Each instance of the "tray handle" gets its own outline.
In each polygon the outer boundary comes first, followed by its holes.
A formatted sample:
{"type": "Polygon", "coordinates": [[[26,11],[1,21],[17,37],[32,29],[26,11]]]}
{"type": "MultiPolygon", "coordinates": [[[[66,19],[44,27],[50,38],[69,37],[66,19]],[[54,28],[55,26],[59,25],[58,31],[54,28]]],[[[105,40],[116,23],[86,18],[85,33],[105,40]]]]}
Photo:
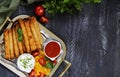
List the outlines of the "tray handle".
{"type": "Polygon", "coordinates": [[[71,64],[71,63],[66,60],[63,60],[64,64],[65,62],[67,66],[66,67],[59,76],[60,77],[62,77],[69,68],[70,68],[71,64]]]}
{"type": "Polygon", "coordinates": [[[11,22],[12,20],[8,17],[7,16],[5,20],[0,27],[0,30],[2,30],[4,26],[7,22],[7,21],[11,22]]]}

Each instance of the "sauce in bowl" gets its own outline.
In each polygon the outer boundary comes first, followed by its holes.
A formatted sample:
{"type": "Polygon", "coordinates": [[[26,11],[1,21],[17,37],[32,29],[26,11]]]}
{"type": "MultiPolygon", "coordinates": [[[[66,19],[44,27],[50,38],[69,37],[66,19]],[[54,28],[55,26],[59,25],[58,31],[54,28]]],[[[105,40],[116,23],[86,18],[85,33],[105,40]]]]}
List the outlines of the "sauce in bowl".
{"type": "Polygon", "coordinates": [[[35,64],[35,60],[33,56],[30,54],[25,53],[21,55],[20,55],[17,60],[17,65],[20,70],[26,72],[26,73],[30,73],[32,69],[33,69],[35,64]]]}
{"type": "Polygon", "coordinates": [[[60,55],[61,49],[61,44],[57,41],[53,40],[49,40],[49,42],[48,40],[44,46],[44,52],[46,56],[52,60],[53,60],[60,55]]]}
{"type": "Polygon", "coordinates": [[[60,52],[60,47],[58,43],[54,42],[50,42],[46,45],[45,50],[46,55],[52,58],[57,56],[60,52]]]}

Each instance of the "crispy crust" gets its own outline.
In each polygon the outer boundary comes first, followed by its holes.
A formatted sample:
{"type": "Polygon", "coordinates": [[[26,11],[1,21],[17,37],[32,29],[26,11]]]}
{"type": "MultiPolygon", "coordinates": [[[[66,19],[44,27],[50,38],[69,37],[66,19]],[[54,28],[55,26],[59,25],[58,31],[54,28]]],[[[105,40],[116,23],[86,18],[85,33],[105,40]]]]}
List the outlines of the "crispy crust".
{"type": "Polygon", "coordinates": [[[32,31],[34,36],[37,49],[40,50],[41,49],[42,39],[40,31],[39,25],[35,17],[31,17],[30,19],[30,23],[33,25],[30,25],[30,27],[32,31]]]}
{"type": "Polygon", "coordinates": [[[36,19],[35,17],[29,17],[28,20],[18,19],[18,23],[16,23],[13,25],[15,26],[11,28],[13,29],[6,29],[4,32],[5,48],[5,58],[8,59],[12,59],[16,57],[16,58],[21,54],[26,53],[24,52],[31,53],[32,51],[39,50],[41,51],[42,40],[42,36],[41,36],[39,24],[36,19]],[[19,35],[17,30],[19,29],[17,28],[21,28],[22,32],[22,37],[23,35],[22,41],[17,40],[19,39],[19,35]]]}
{"type": "Polygon", "coordinates": [[[24,23],[22,19],[19,19],[20,26],[22,30],[24,39],[24,44],[27,52],[30,52],[29,43],[27,31],[24,23]]]}
{"type": "Polygon", "coordinates": [[[17,43],[18,45],[19,52],[21,55],[24,51],[23,50],[23,43],[20,41],[18,41],[18,37],[17,30],[19,28],[19,24],[16,24],[15,30],[16,32],[15,31],[17,43]]]}
{"type": "Polygon", "coordinates": [[[15,56],[16,57],[20,56],[19,55],[19,50],[17,42],[16,33],[15,28],[12,28],[13,38],[13,43],[15,56]]]}
{"type": "Polygon", "coordinates": [[[4,36],[5,44],[5,57],[6,59],[10,59],[10,53],[9,48],[10,50],[9,43],[9,34],[8,36],[9,30],[7,28],[4,32],[4,36]]]}
{"type": "Polygon", "coordinates": [[[31,51],[34,51],[36,48],[34,39],[30,26],[30,22],[29,21],[25,21],[25,26],[27,31],[28,37],[30,48],[31,51]]]}
{"type": "Polygon", "coordinates": [[[13,59],[14,57],[13,44],[13,36],[11,28],[9,31],[9,41],[10,51],[10,55],[11,57],[9,58],[13,59]]]}

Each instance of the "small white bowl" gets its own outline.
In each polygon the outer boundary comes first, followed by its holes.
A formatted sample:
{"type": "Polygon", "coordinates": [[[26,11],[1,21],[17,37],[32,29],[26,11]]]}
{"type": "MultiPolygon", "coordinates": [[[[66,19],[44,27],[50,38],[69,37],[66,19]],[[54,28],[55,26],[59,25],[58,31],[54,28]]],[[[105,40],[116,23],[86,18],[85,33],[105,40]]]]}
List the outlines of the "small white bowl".
{"type": "Polygon", "coordinates": [[[33,69],[35,64],[35,60],[33,56],[31,54],[25,53],[21,55],[20,55],[17,60],[17,65],[20,70],[26,72],[26,73],[30,73],[32,69],[33,69]]]}
{"type": "Polygon", "coordinates": [[[43,50],[45,54],[46,57],[53,61],[54,60],[61,54],[62,50],[61,51],[61,46],[60,42],[56,41],[58,40],[51,39],[47,39],[44,43],[43,46],[43,50]],[[54,57],[51,57],[47,55],[45,49],[48,44],[52,42],[54,42],[58,44],[60,48],[60,50],[58,54],[54,57]]]}

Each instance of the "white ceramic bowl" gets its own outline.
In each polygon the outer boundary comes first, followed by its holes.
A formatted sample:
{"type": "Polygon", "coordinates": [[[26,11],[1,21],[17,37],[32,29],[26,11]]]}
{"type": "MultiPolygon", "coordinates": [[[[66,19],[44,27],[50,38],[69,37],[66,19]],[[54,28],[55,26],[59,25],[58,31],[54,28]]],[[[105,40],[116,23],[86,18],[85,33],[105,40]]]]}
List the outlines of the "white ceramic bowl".
{"type": "Polygon", "coordinates": [[[17,60],[17,65],[20,70],[26,72],[26,73],[30,73],[32,69],[33,69],[35,64],[35,60],[33,56],[31,54],[25,53],[21,55],[20,55],[17,60]]]}
{"type": "MultiPolygon", "coordinates": [[[[51,39],[47,39],[44,43],[43,46],[43,50],[45,54],[45,56],[49,58],[49,59],[53,61],[54,60],[61,54],[61,46],[60,42],[59,42],[56,40],[51,39]],[[52,57],[51,57],[47,55],[45,49],[47,45],[51,43],[52,42],[54,42],[59,45],[60,50],[58,54],[56,56],[52,57]]],[[[53,54],[54,54],[54,53],[53,52],[53,54]]]]}

